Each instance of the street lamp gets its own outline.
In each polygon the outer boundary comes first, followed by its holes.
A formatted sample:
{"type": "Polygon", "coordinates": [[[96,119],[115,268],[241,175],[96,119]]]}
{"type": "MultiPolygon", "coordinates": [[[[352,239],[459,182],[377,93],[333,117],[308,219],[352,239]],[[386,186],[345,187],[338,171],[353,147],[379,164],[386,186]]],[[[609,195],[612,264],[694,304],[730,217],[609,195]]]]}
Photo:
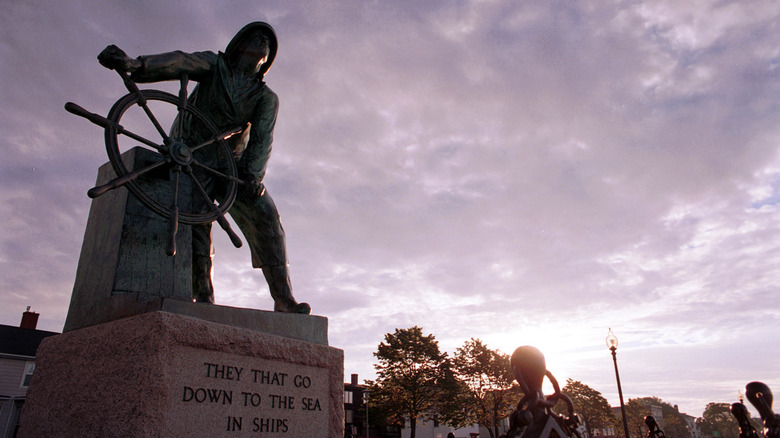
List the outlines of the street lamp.
{"type": "Polygon", "coordinates": [[[616,352],[618,344],[618,340],[610,328],[608,335],[606,338],[606,343],[612,354],[615,371],[618,390],[621,408],[622,419],[626,438],[629,438],[629,431],[625,409],[621,385],[619,375],[616,357],[616,352]]]}

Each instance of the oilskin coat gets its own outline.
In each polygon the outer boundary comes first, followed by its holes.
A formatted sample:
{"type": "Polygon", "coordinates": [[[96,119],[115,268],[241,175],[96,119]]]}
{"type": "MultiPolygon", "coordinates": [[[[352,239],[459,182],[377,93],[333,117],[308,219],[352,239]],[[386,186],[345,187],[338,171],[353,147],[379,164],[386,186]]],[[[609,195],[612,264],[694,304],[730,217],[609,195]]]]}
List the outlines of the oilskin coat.
{"type": "MultiPolygon", "coordinates": [[[[139,82],[152,82],[179,79],[183,73],[198,83],[190,98],[189,103],[205,113],[221,132],[238,127],[246,127],[242,133],[231,138],[239,174],[243,179],[252,178],[263,180],[272,148],[273,133],[278,110],[278,97],[262,80],[262,73],[250,79],[237,74],[231,69],[229,54],[209,52],[186,53],[178,51],[163,54],[139,57],[144,66],[133,74],[133,79],[139,82]]],[[[236,199],[229,212],[236,222],[246,239],[251,251],[253,268],[286,267],[287,263],[285,236],[276,206],[265,187],[258,198],[239,188],[236,199]]],[[[211,238],[211,224],[193,226],[193,296],[212,294],[210,283],[210,268],[211,238]]],[[[204,129],[193,125],[192,121],[185,120],[183,138],[190,144],[198,144],[212,136],[204,129]]],[[[224,193],[224,183],[204,174],[201,178],[211,198],[219,199],[224,193]]],[[[214,164],[217,157],[197,156],[198,161],[214,164]]]]}

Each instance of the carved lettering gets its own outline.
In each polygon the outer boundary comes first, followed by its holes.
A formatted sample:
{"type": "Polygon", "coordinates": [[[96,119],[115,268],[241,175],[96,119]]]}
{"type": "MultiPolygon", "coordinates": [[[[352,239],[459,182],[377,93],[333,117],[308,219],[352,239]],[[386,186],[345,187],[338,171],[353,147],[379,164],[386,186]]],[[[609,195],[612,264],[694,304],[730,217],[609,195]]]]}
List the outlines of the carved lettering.
{"type": "Polygon", "coordinates": [[[323,410],[327,411],[320,400],[328,400],[322,388],[321,375],[311,372],[306,368],[289,367],[260,364],[256,365],[241,361],[232,362],[206,356],[191,364],[189,375],[181,377],[189,379],[181,381],[182,395],[180,403],[191,407],[189,413],[207,428],[209,423],[221,434],[249,433],[297,435],[298,422],[308,435],[313,426],[312,421],[321,422],[323,410]],[[208,411],[218,412],[215,405],[227,405],[229,410],[224,414],[208,418],[208,411]],[[233,394],[239,394],[234,406],[233,394]],[[265,390],[257,385],[269,386],[265,390]],[[244,370],[251,371],[245,375],[244,370]]]}
{"type": "Polygon", "coordinates": [[[297,387],[309,388],[311,385],[311,380],[308,376],[304,376],[296,375],[294,379],[294,386],[297,387]]]}
{"type": "Polygon", "coordinates": [[[285,384],[285,379],[288,375],[285,373],[281,373],[263,370],[252,369],[251,371],[253,374],[253,382],[258,383],[271,385],[284,386],[285,384]]]}
{"type": "Polygon", "coordinates": [[[271,399],[271,408],[282,409],[294,409],[294,401],[295,403],[294,397],[290,396],[286,396],[280,395],[268,394],[271,399]]]}
{"type": "Polygon", "coordinates": [[[211,363],[203,363],[206,367],[206,377],[229,380],[235,380],[239,381],[243,368],[226,365],[211,363]]]}
{"type": "Polygon", "coordinates": [[[256,407],[260,405],[261,401],[261,397],[260,395],[256,393],[251,393],[243,392],[241,393],[244,397],[244,406],[247,406],[251,404],[251,406],[256,407]]]}
{"type": "Polygon", "coordinates": [[[301,399],[303,405],[302,410],[309,411],[322,411],[320,404],[319,399],[315,398],[314,399],[305,397],[301,399]]]}
{"type": "Polygon", "coordinates": [[[288,419],[281,419],[261,418],[255,417],[252,422],[253,426],[253,432],[275,432],[284,433],[288,432],[288,419]]]}
{"type": "Polygon", "coordinates": [[[241,431],[242,427],[242,417],[236,417],[228,416],[227,419],[227,431],[231,432],[234,431],[241,431]]]}
{"type": "Polygon", "coordinates": [[[220,404],[232,404],[232,391],[228,391],[220,389],[206,388],[193,388],[185,385],[182,402],[211,403],[220,404]]]}

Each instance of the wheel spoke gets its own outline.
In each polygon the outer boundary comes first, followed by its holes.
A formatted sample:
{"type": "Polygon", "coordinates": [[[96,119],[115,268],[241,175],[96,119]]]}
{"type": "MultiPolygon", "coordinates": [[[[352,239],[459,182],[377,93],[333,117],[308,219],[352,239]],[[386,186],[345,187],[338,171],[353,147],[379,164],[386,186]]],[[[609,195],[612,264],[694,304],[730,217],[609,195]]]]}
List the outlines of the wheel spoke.
{"type": "Polygon", "coordinates": [[[121,134],[139,142],[155,148],[157,152],[165,154],[166,150],[165,146],[154,142],[132,132],[125,130],[120,124],[117,127],[118,134],[121,134]]]}
{"type": "Polygon", "coordinates": [[[194,161],[190,164],[197,166],[197,167],[213,174],[227,180],[240,184],[245,184],[245,181],[241,179],[231,175],[226,174],[196,161],[194,161]]]}
{"type": "Polygon", "coordinates": [[[76,104],[68,101],[65,106],[66,110],[71,113],[87,119],[93,123],[104,128],[105,129],[112,128],[116,130],[117,134],[121,134],[140,142],[155,148],[159,152],[164,153],[164,147],[161,145],[125,129],[122,125],[97,114],[90,112],[76,104]]]}
{"type": "Polygon", "coordinates": [[[151,111],[146,103],[146,99],[143,94],[128,74],[119,70],[116,70],[121,77],[127,89],[137,97],[137,103],[144,111],[158,132],[164,140],[168,138],[167,134],[151,111]]]}
{"type": "Polygon", "coordinates": [[[174,169],[173,195],[173,199],[171,208],[172,212],[169,222],[170,238],[166,251],[167,255],[174,256],[176,252],[176,236],[178,228],[179,213],[178,206],[178,189],[181,166],[176,165],[174,169]]]}
{"type": "Polygon", "coordinates": [[[186,73],[183,73],[180,79],[180,88],[179,95],[178,114],[177,118],[178,122],[178,131],[176,140],[181,141],[184,129],[184,123],[185,113],[187,109],[187,91],[188,77],[186,73]]]}
{"type": "Polygon", "coordinates": [[[242,246],[242,242],[232,229],[229,223],[222,213],[213,202],[199,181],[194,176],[190,167],[186,167],[185,171],[190,177],[197,189],[206,200],[209,207],[212,211],[217,214],[217,221],[219,224],[228,235],[234,246],[238,248],[242,246]]]}
{"type": "Polygon", "coordinates": [[[243,131],[244,127],[237,127],[219,134],[206,141],[191,148],[193,152],[199,149],[214,143],[221,140],[226,140],[231,137],[243,131]]]}
{"type": "Polygon", "coordinates": [[[88,196],[93,199],[104,194],[109,191],[120,187],[129,182],[134,180],[141,175],[157,168],[165,164],[165,161],[160,161],[135,171],[130,172],[107,183],[99,186],[94,187],[88,191],[88,196]]]}

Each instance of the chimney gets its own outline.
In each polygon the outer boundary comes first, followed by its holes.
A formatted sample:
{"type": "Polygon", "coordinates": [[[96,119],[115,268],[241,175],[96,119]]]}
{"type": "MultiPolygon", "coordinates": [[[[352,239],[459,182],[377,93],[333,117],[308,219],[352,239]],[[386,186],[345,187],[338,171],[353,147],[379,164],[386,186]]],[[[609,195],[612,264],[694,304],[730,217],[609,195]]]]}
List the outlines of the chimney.
{"type": "Polygon", "coordinates": [[[23,314],[22,319],[20,325],[21,328],[36,330],[39,314],[35,312],[30,311],[31,306],[28,306],[26,311],[23,314]]]}
{"type": "Polygon", "coordinates": [[[358,374],[351,374],[351,385],[353,385],[357,386],[358,384],[358,374]]]}

